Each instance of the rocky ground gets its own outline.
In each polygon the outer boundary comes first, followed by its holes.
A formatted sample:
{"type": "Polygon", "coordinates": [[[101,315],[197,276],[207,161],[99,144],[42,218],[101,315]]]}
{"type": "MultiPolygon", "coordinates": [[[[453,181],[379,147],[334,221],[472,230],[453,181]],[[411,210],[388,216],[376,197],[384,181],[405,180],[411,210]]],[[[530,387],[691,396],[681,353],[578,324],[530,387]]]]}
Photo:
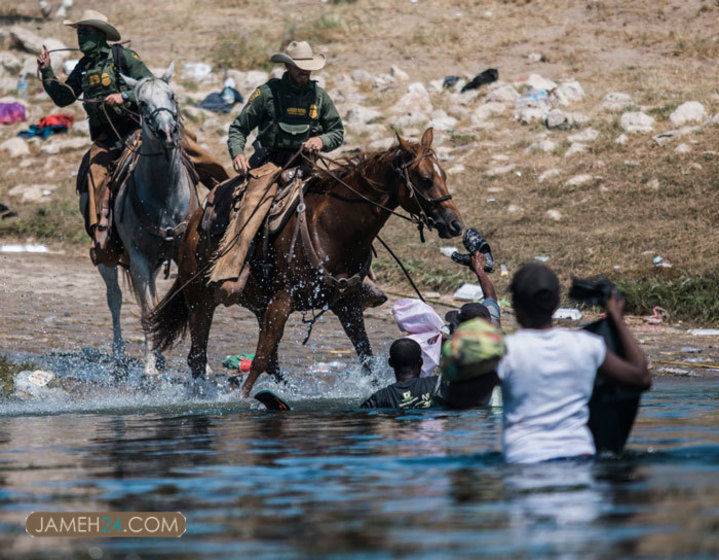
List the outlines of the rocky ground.
{"type": "MultiPolygon", "coordinates": [[[[178,71],[174,84],[189,126],[198,133],[199,141],[229,166],[225,144],[228,127],[241,105],[225,116],[197,108],[196,104],[230,77],[244,96],[281,69],[267,65],[267,56],[292,38],[307,38],[329,57],[326,69],[315,76],[334,99],[347,127],[346,144],[342,149],[384,149],[394,141],[395,131],[415,140],[429,125],[435,129],[435,146],[466,222],[479,228],[490,240],[499,262],[512,270],[532,257],[545,257],[566,281],[572,275],[608,274],[616,279],[656,278],[664,280],[711,276],[719,265],[716,186],[719,97],[713,78],[717,41],[717,3],[701,0],[561,2],[557,0],[487,2],[420,0],[387,4],[378,0],[350,2],[284,1],[268,6],[256,1],[212,0],[199,9],[191,1],[177,0],[151,10],[134,0],[119,6],[109,2],[76,2],[71,18],[90,6],[107,13],[154,71],[161,72],[173,58],[178,71]],[[474,75],[488,68],[498,69],[498,81],[461,92],[474,75]],[[457,78],[450,87],[444,82],[449,75],[457,78]]],[[[0,200],[20,216],[0,221],[0,234],[12,239],[39,241],[74,252],[85,236],[75,209],[74,172],[89,140],[82,107],[54,108],[36,80],[34,58],[42,43],[53,49],[74,45],[73,33],[56,22],[40,20],[35,3],[26,0],[0,12],[0,103],[21,103],[28,120],[0,128],[0,152],[8,164],[0,172],[0,200]],[[16,138],[16,133],[55,111],[73,114],[76,120],[69,134],[43,140],[16,138]],[[29,98],[17,98],[19,75],[29,75],[29,98]]],[[[432,238],[424,246],[405,224],[389,221],[385,238],[399,248],[408,268],[423,287],[451,293],[469,274],[443,260],[438,249],[448,243],[432,238]]],[[[374,268],[382,281],[402,285],[402,278],[388,255],[380,253],[374,268]]],[[[77,52],[53,53],[57,73],[77,52]]],[[[502,291],[508,278],[499,276],[496,281],[502,291]]]]}

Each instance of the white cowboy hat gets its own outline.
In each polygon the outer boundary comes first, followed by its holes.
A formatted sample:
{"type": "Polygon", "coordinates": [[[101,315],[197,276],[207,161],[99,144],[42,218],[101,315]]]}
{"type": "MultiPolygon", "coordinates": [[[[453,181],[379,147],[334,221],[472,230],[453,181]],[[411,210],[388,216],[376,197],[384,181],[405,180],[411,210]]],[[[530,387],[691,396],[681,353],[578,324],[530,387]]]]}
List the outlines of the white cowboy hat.
{"type": "Polygon", "coordinates": [[[107,40],[115,41],[119,41],[121,38],[120,34],[115,27],[108,23],[108,17],[97,11],[88,9],[83,11],[82,17],[79,21],[73,22],[69,20],[65,20],[62,24],[75,28],[81,25],[86,26],[93,27],[102,31],[106,34],[107,40]]]}
{"type": "Polygon", "coordinates": [[[303,70],[314,71],[322,69],[325,65],[326,59],[324,54],[314,55],[311,46],[305,41],[298,42],[293,40],[286,48],[284,53],[274,53],[271,58],[272,62],[291,64],[303,70]]]}

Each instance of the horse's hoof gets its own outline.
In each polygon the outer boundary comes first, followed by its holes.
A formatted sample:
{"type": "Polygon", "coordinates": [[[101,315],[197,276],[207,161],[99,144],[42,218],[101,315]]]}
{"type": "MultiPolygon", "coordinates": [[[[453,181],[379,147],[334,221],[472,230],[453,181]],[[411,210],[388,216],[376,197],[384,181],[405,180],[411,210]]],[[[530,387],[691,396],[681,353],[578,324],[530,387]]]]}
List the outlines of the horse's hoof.
{"type": "Polygon", "coordinates": [[[148,392],[155,390],[159,385],[159,380],[158,376],[149,376],[143,374],[140,380],[140,386],[141,390],[148,392]]]}
{"type": "Polygon", "coordinates": [[[127,360],[115,360],[111,374],[113,383],[118,384],[126,381],[128,377],[129,371],[128,364],[127,360]]]}
{"type": "Polygon", "coordinates": [[[155,354],[155,361],[156,371],[159,372],[163,372],[168,370],[166,358],[163,355],[159,354],[155,354]]]}

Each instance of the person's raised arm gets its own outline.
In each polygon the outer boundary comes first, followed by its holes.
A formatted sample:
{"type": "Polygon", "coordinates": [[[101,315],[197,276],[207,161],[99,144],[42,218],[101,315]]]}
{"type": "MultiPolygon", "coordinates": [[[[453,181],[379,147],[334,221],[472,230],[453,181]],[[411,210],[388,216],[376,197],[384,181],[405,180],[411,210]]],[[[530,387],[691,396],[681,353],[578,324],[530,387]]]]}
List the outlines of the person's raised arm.
{"type": "Polygon", "coordinates": [[[497,300],[496,292],[493,284],[484,269],[486,262],[486,258],[484,254],[479,252],[476,252],[471,255],[470,267],[476,275],[485,297],[490,299],[497,300]]]}
{"type": "Polygon", "coordinates": [[[604,360],[599,369],[600,373],[619,382],[645,390],[649,389],[651,385],[651,376],[648,369],[646,358],[637,341],[630,332],[623,318],[624,300],[619,300],[615,288],[606,304],[607,316],[615,328],[625,353],[625,358],[621,358],[608,349],[604,360]]]}

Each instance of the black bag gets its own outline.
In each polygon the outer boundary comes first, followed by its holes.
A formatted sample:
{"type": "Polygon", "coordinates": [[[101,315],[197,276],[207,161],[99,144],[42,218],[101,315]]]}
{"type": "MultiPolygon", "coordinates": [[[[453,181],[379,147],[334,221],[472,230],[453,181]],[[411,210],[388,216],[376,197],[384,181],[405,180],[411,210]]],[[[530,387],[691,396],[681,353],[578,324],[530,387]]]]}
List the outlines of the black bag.
{"type": "MultiPolygon", "coordinates": [[[[624,387],[619,384],[600,375],[597,375],[593,393],[589,403],[589,420],[588,425],[594,439],[597,454],[604,452],[611,452],[618,455],[623,452],[638,411],[642,391],[624,387]]],[[[608,350],[612,351],[620,357],[624,357],[624,350],[615,328],[609,320],[605,318],[585,326],[584,329],[600,336],[604,339],[608,350]]]]}

